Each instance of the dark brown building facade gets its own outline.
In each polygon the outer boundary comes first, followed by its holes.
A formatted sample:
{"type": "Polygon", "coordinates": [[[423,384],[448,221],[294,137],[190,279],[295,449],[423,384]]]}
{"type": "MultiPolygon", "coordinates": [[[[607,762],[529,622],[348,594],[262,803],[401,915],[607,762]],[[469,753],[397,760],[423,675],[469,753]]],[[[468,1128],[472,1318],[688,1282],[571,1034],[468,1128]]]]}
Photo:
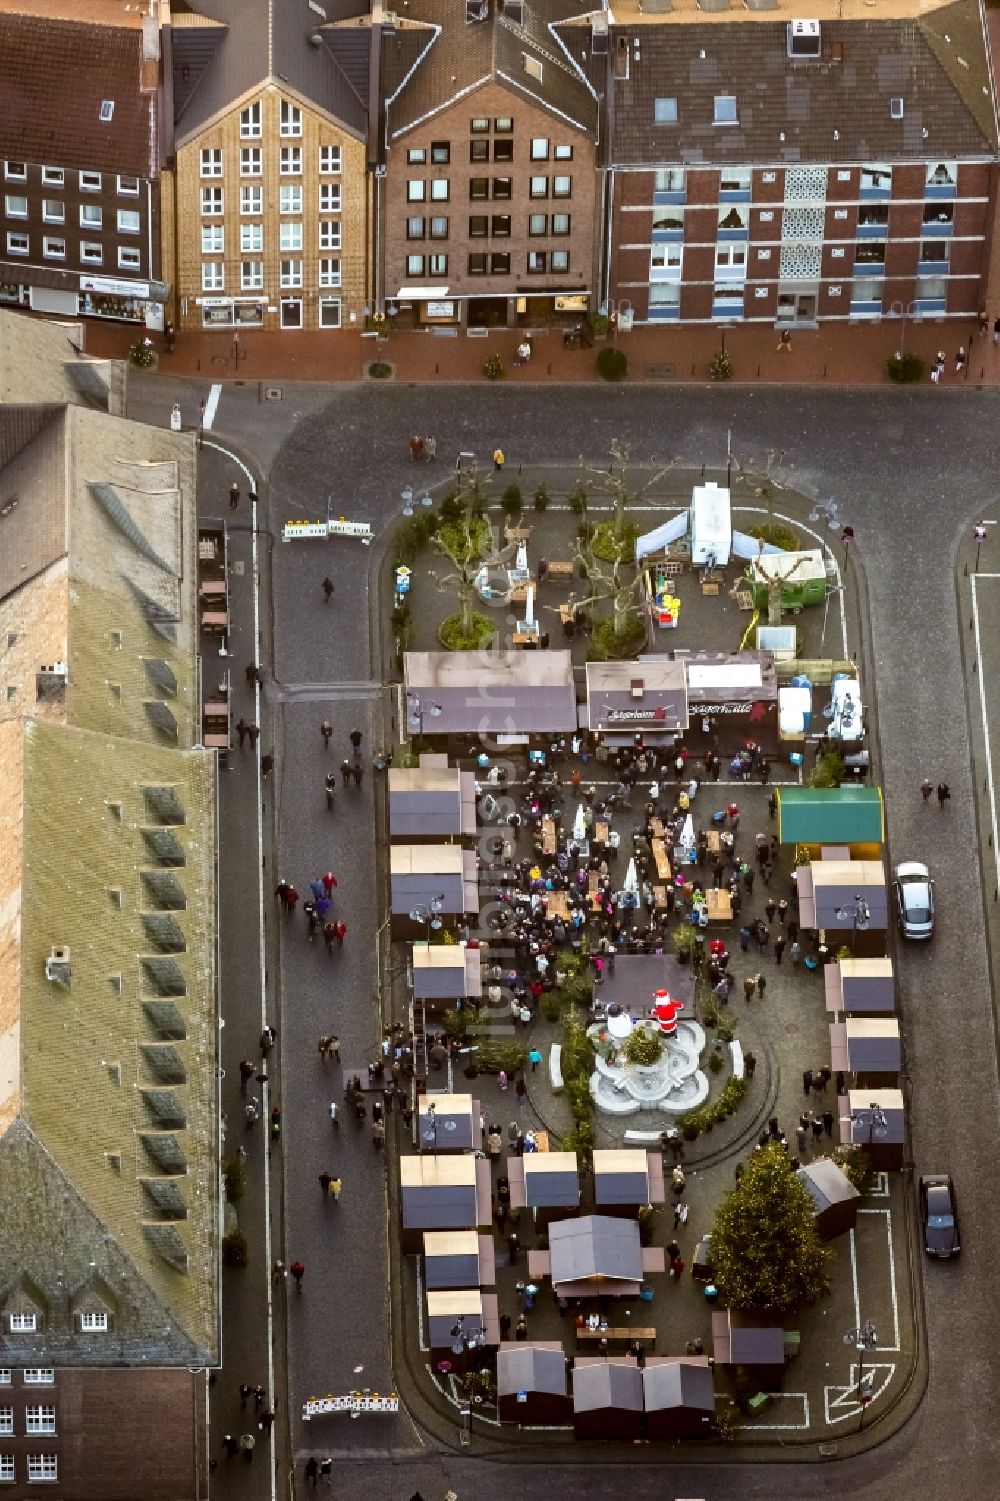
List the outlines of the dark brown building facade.
{"type": "Polygon", "coordinates": [[[165,290],[158,285],[156,138],[158,35],[156,19],[136,17],[132,25],[122,8],[108,9],[109,20],[80,22],[8,10],[0,11],[0,159],[2,175],[2,238],[0,242],[0,304],[73,317],[80,315],[118,319],[160,328],[165,290]]]}

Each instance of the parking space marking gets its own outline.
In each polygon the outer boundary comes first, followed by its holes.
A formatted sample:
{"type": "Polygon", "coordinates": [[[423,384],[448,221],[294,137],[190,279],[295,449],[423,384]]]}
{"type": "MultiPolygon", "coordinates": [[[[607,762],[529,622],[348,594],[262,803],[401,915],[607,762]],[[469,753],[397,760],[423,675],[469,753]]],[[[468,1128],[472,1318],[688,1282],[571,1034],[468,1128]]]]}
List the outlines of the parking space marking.
{"type": "Polygon", "coordinates": [[[890,1345],[882,1343],[876,1348],[883,1352],[900,1353],[899,1318],[893,1248],[891,1209],[862,1209],[858,1212],[862,1214],[884,1216],[885,1224],[889,1273],[890,1299],[892,1310],[894,1343],[890,1345]]]}
{"type": "Polygon", "coordinates": [[[213,425],[222,391],[221,383],[211,384],[209,395],[206,402],[201,426],[205,431],[210,430],[213,425]]]}
{"type": "Polygon", "coordinates": [[[994,872],[995,886],[1000,888],[1000,841],[998,835],[996,792],[986,700],[985,671],[983,664],[978,597],[978,583],[997,579],[1000,575],[994,574],[973,574],[971,578],[971,590],[976,658],[979,665],[978,677],[980,713],[986,763],[986,771],[992,838],[991,842],[994,853],[994,872]]]}
{"type": "Polygon", "coordinates": [[[417,1313],[419,1349],[421,1353],[429,1353],[429,1347],[426,1340],[423,1316],[423,1257],[417,1254],[416,1261],[417,1313]]]}
{"type": "Polygon", "coordinates": [[[844,1386],[824,1386],[825,1421],[829,1426],[856,1416],[869,1406],[888,1389],[896,1369],[895,1364],[866,1363],[862,1366],[853,1362],[849,1368],[848,1384],[844,1386]],[[866,1401],[863,1405],[858,1399],[859,1387],[863,1384],[866,1401]],[[880,1384],[875,1386],[876,1375],[881,1372],[888,1372],[880,1384]]]}
{"type": "Polygon", "coordinates": [[[737,1431],[755,1432],[772,1431],[796,1431],[808,1429],[810,1425],[809,1399],[807,1393],[787,1392],[770,1392],[766,1393],[772,1403],[791,1402],[802,1402],[802,1421],[796,1422],[762,1424],[763,1423],[741,1424],[737,1425],[737,1431]]]}

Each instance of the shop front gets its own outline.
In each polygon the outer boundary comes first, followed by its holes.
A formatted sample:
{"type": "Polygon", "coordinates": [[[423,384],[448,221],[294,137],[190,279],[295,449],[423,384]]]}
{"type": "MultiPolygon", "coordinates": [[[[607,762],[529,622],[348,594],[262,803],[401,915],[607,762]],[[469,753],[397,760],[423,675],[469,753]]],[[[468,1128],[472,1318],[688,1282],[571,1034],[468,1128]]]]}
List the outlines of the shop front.
{"type": "Polygon", "coordinates": [[[734,745],[747,738],[770,746],[776,743],[777,677],[773,653],[763,651],[744,651],[730,654],[704,652],[692,653],[686,662],[688,703],[692,729],[734,745]]]}
{"type": "Polygon", "coordinates": [[[436,328],[446,328],[456,326],[461,322],[461,300],[449,297],[448,285],[425,284],[403,284],[394,298],[388,299],[386,312],[392,326],[399,329],[436,328]]]}
{"type": "Polygon", "coordinates": [[[670,748],[686,730],[688,723],[688,702],[684,661],[658,655],[642,657],[634,661],[589,662],[586,667],[588,724],[591,732],[610,748],[656,746],[670,748]]]}
{"type": "MultiPolygon", "coordinates": [[[[163,306],[171,289],[164,283],[140,282],[82,274],[79,279],[79,299],[77,312],[84,316],[136,323],[154,329],[163,329],[163,306]]],[[[36,305],[33,288],[32,307],[36,305]]],[[[47,312],[57,309],[43,308],[47,312]]]]}
{"type": "Polygon", "coordinates": [[[390,326],[399,329],[444,329],[464,326],[470,329],[566,327],[575,328],[587,321],[590,303],[590,292],[561,293],[557,292],[541,293],[519,289],[515,295],[498,294],[458,297],[449,294],[449,287],[403,284],[395,296],[388,299],[386,311],[390,326]]]}
{"type": "Polygon", "coordinates": [[[206,329],[243,328],[259,328],[263,326],[266,303],[263,298],[209,297],[197,299],[197,304],[202,308],[202,326],[206,329]]]}

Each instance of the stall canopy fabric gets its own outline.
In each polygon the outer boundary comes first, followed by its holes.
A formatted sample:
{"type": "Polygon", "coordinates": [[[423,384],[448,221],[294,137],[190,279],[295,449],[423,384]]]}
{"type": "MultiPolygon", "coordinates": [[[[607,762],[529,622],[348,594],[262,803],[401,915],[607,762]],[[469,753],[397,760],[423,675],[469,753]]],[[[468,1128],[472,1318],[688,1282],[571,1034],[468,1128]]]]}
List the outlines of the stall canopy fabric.
{"type": "Polygon", "coordinates": [[[830,845],[881,844],[884,838],[884,812],[881,788],[845,786],[837,788],[786,787],[777,790],[779,839],[782,844],[825,844],[830,845]]]}

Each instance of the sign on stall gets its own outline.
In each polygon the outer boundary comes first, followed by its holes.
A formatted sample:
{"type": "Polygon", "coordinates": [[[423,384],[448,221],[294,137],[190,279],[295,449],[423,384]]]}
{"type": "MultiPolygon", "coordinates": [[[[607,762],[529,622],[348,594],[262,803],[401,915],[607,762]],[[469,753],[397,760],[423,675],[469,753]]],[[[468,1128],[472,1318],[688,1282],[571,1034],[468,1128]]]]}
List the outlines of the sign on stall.
{"type": "Polygon", "coordinates": [[[283,540],[292,540],[300,538],[338,536],[355,537],[361,540],[364,545],[370,545],[373,535],[371,524],[367,522],[349,521],[341,517],[335,520],[315,521],[298,520],[286,522],[283,528],[283,540]]]}
{"type": "Polygon", "coordinates": [[[358,537],[367,545],[372,541],[372,528],[370,523],[353,521],[347,521],[343,516],[335,520],[328,521],[328,530],[330,535],[338,535],[358,537]]]}
{"type": "Polygon", "coordinates": [[[323,521],[310,522],[306,521],[292,521],[286,523],[283,530],[283,540],[291,540],[297,538],[326,536],[328,532],[327,522],[323,521]]]}
{"type": "Polygon", "coordinates": [[[303,1418],[307,1421],[313,1417],[338,1412],[348,1412],[352,1417],[365,1413],[394,1413],[399,1411],[399,1399],[395,1392],[385,1395],[369,1391],[356,1391],[343,1395],[329,1395],[324,1398],[311,1398],[303,1405],[303,1418]]]}

